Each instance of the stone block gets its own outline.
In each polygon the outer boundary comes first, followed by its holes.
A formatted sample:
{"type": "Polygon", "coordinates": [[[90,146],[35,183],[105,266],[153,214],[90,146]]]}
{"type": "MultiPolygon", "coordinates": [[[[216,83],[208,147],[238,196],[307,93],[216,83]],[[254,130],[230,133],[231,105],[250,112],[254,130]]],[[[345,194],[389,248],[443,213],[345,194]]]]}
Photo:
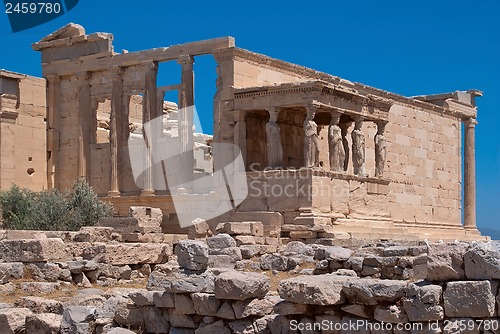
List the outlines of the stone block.
{"type": "Polygon", "coordinates": [[[215,236],[207,238],[207,243],[209,248],[212,249],[219,249],[231,247],[235,247],[237,246],[236,242],[233,237],[232,238],[229,234],[223,233],[222,233],[215,236]]]}
{"type": "Polygon", "coordinates": [[[200,274],[189,274],[179,273],[165,274],[154,270],[149,277],[146,288],[149,290],[165,290],[166,292],[177,293],[186,293],[203,292],[212,293],[214,288],[214,279],[213,274],[207,271],[200,274]]]}
{"type": "Polygon", "coordinates": [[[25,322],[26,333],[52,334],[58,334],[61,332],[59,331],[61,324],[62,316],[58,314],[48,313],[42,313],[40,314],[32,314],[27,316],[25,322]]]}
{"type": "Polygon", "coordinates": [[[464,255],[468,249],[468,244],[464,243],[437,243],[428,245],[427,268],[427,281],[439,281],[456,280],[465,278],[464,261],[464,255]]]}
{"type": "Polygon", "coordinates": [[[192,293],[191,296],[196,314],[207,316],[212,316],[217,317],[219,309],[221,305],[221,301],[216,298],[214,294],[200,293],[192,293]]]}
{"type": "Polygon", "coordinates": [[[483,280],[500,279],[500,252],[493,244],[480,243],[474,246],[467,251],[464,256],[465,271],[468,279],[473,280],[483,280]]]}
{"type": "Polygon", "coordinates": [[[183,294],[177,293],[174,295],[175,313],[180,314],[196,314],[193,302],[189,294],[183,294]]]}
{"type": "Polygon", "coordinates": [[[25,324],[27,316],[31,315],[33,313],[29,309],[25,308],[8,308],[4,309],[0,309],[0,329],[2,333],[25,333],[25,324]]]}
{"type": "Polygon", "coordinates": [[[496,314],[495,305],[495,297],[492,292],[490,281],[458,281],[456,282],[448,282],[443,295],[445,314],[448,317],[470,317],[475,318],[492,317],[496,314]]]}
{"type": "Polygon", "coordinates": [[[215,296],[220,299],[243,300],[254,298],[259,298],[264,297],[270,288],[270,281],[268,277],[261,274],[249,272],[245,273],[234,271],[227,271],[215,277],[214,286],[215,296]]]}
{"type": "Polygon", "coordinates": [[[46,239],[38,239],[4,240],[0,241],[0,258],[5,262],[35,262],[58,261],[63,261],[68,260],[68,255],[65,250],[65,244],[60,238],[48,238],[46,239]]]}
{"type": "Polygon", "coordinates": [[[377,279],[363,278],[364,279],[353,280],[345,284],[342,291],[351,303],[367,305],[376,305],[379,303],[392,303],[401,299],[405,294],[408,283],[404,281],[392,280],[381,280],[377,279]]]}
{"type": "Polygon", "coordinates": [[[144,222],[132,217],[114,217],[110,218],[104,218],[99,221],[98,226],[106,227],[110,227],[114,229],[117,233],[161,233],[162,231],[160,224],[145,224],[144,222]]]}
{"type": "Polygon", "coordinates": [[[345,302],[345,297],[342,291],[345,283],[352,278],[328,274],[323,275],[302,276],[286,279],[281,281],[278,286],[278,292],[281,298],[289,302],[302,304],[319,305],[337,305],[345,302]]]}
{"type": "Polygon", "coordinates": [[[208,266],[208,247],[206,243],[201,241],[191,240],[182,240],[176,245],[175,250],[176,255],[180,266],[187,269],[196,271],[205,270],[208,266]]]}
{"type": "Polygon", "coordinates": [[[172,255],[172,249],[170,245],[162,244],[155,244],[151,243],[147,244],[103,244],[97,243],[95,244],[84,248],[82,253],[84,259],[93,260],[99,263],[111,263],[115,265],[142,264],[154,264],[163,263],[168,260],[168,256],[172,255]]]}
{"type": "Polygon", "coordinates": [[[63,308],[63,304],[59,301],[33,296],[25,296],[27,297],[22,297],[17,300],[15,304],[16,307],[25,308],[30,310],[35,313],[47,313],[62,314],[63,308]]]}
{"type": "Polygon", "coordinates": [[[175,306],[174,301],[174,294],[169,292],[161,291],[153,291],[153,301],[155,306],[161,308],[172,308],[175,306]]]}

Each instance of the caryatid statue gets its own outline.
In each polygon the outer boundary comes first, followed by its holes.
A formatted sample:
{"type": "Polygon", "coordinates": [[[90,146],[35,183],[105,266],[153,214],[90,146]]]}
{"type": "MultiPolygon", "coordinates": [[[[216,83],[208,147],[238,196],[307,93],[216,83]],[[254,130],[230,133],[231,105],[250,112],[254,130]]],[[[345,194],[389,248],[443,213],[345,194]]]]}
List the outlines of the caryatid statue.
{"type": "Polygon", "coordinates": [[[386,139],[384,135],[386,123],[387,122],[381,121],[377,123],[377,133],[374,138],[375,144],[375,176],[382,176],[384,172],[385,162],[386,162],[387,144],[386,139]]]}
{"type": "Polygon", "coordinates": [[[270,115],[270,119],[265,128],[267,136],[267,157],[268,167],[275,168],[281,168],[283,159],[283,151],[281,141],[280,132],[280,128],[277,122],[279,112],[274,108],[268,110],[270,115]]]}
{"type": "Polygon", "coordinates": [[[364,166],[365,162],[365,138],[363,133],[361,129],[363,120],[362,116],[355,116],[355,125],[354,129],[351,134],[352,140],[352,150],[353,170],[355,175],[364,176],[365,174],[364,166]]]}
{"type": "Polygon", "coordinates": [[[332,113],[331,122],[328,131],[329,153],[330,170],[336,172],[340,172],[344,171],[345,153],[342,138],[342,131],[338,124],[340,119],[340,113],[332,113]]]}
{"type": "Polygon", "coordinates": [[[307,107],[307,114],[306,118],[304,122],[304,133],[305,137],[304,142],[304,157],[305,167],[319,167],[319,152],[318,131],[317,133],[318,127],[314,119],[316,107],[317,106],[307,107]]]}

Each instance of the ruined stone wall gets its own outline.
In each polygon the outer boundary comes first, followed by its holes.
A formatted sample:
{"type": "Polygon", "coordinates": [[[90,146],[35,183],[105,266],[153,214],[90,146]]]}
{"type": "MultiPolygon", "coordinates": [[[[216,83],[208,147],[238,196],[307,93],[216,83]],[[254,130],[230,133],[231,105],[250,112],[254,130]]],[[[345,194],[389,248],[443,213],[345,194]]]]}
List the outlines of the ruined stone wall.
{"type": "MultiPolygon", "coordinates": [[[[78,328],[83,333],[113,333],[111,328],[120,327],[146,333],[188,332],[193,333],[339,333],[496,333],[500,326],[499,264],[500,252],[493,243],[416,243],[368,242],[361,240],[338,240],[339,247],[293,242],[272,244],[268,238],[262,237],[262,223],[222,223],[215,236],[201,237],[204,224],[197,225],[190,237],[199,240],[188,240],[152,232],[160,225],[152,216],[137,215],[135,224],[125,224],[115,221],[114,227],[84,228],[78,232],[0,231],[0,294],[5,302],[0,309],[1,325],[13,332],[50,333],[78,328]]],[[[134,208],[135,212],[148,212],[146,208],[134,208]]]]}
{"type": "Polygon", "coordinates": [[[12,113],[12,117],[5,117],[2,113],[0,136],[1,147],[0,162],[0,189],[7,190],[13,183],[21,187],[25,187],[35,191],[39,191],[47,188],[47,164],[45,116],[46,118],[46,100],[45,79],[30,77],[24,75],[12,80],[19,86],[15,95],[1,95],[0,112],[12,113]]]}
{"type": "Polygon", "coordinates": [[[460,224],[461,218],[461,208],[460,203],[461,193],[461,156],[460,152],[461,142],[461,121],[455,117],[444,115],[407,106],[396,104],[390,110],[386,134],[388,142],[387,166],[388,176],[391,180],[389,198],[390,213],[393,220],[400,222],[419,222],[460,224]]]}

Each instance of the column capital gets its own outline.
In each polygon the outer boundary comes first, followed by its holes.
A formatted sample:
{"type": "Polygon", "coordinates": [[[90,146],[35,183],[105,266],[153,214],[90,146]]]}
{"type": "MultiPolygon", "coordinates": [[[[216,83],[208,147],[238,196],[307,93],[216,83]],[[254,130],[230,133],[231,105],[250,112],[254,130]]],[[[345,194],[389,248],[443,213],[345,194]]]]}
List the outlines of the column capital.
{"type": "Polygon", "coordinates": [[[190,55],[182,55],[177,58],[177,63],[183,65],[189,64],[193,64],[194,62],[194,57],[190,55]]]}
{"type": "Polygon", "coordinates": [[[157,71],[158,69],[158,63],[155,61],[149,61],[142,64],[142,66],[147,70],[157,71]]]}
{"type": "Polygon", "coordinates": [[[320,104],[315,101],[313,101],[313,102],[307,105],[306,106],[307,115],[309,116],[310,114],[313,118],[315,114],[320,107],[320,104]]]}
{"type": "Polygon", "coordinates": [[[116,65],[112,67],[111,71],[113,79],[117,78],[123,75],[124,71],[124,68],[116,65]]]}
{"type": "Polygon", "coordinates": [[[87,81],[89,80],[91,76],[91,72],[89,71],[81,71],[76,73],[76,76],[79,81],[87,81]]]}
{"type": "Polygon", "coordinates": [[[465,126],[470,128],[474,128],[476,124],[478,124],[477,120],[478,119],[470,117],[472,118],[470,118],[463,120],[463,122],[465,126]]]}
{"type": "Polygon", "coordinates": [[[54,75],[53,74],[45,76],[45,78],[48,82],[50,84],[56,84],[60,82],[61,78],[59,75],[54,75]]]}
{"type": "Polygon", "coordinates": [[[340,121],[340,116],[341,118],[342,113],[337,110],[333,110],[335,111],[331,111],[331,120],[330,124],[333,125],[338,125],[340,121]]]}
{"type": "Polygon", "coordinates": [[[276,122],[280,111],[277,107],[268,107],[267,110],[270,116],[270,121],[272,121],[276,122]]]}

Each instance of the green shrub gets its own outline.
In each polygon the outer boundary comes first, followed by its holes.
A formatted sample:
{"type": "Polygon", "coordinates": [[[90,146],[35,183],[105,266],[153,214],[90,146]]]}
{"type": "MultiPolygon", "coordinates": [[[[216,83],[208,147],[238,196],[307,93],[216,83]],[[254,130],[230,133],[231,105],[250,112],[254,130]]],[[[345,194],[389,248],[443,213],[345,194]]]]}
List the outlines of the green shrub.
{"type": "Polygon", "coordinates": [[[3,228],[10,229],[39,230],[78,230],[83,226],[90,226],[94,225],[102,218],[111,216],[113,207],[109,204],[101,202],[90,186],[83,180],[78,180],[74,185],[72,189],[63,193],[57,190],[53,190],[37,193],[27,189],[22,189],[15,185],[8,191],[0,192],[0,207],[2,212],[3,228]]]}

